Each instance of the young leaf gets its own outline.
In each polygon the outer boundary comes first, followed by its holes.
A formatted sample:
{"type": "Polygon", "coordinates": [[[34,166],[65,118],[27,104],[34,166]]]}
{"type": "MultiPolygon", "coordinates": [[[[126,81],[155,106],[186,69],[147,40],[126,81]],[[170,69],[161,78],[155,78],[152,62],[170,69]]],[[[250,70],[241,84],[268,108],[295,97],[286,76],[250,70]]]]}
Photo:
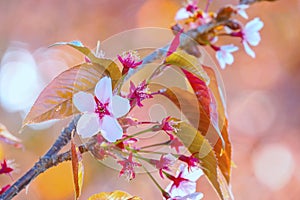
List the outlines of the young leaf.
{"type": "Polygon", "coordinates": [[[80,91],[88,92],[93,90],[96,84],[103,76],[107,74],[103,66],[97,64],[85,63],[71,68],[63,72],[59,75],[53,80],[48,85],[41,93],[35,102],[30,111],[23,123],[23,127],[27,124],[37,123],[53,119],[63,119],[79,112],[73,107],[72,98],[74,94],[80,91]]]}
{"type": "Polygon", "coordinates": [[[11,134],[4,125],[0,123],[0,140],[4,141],[5,143],[10,144],[17,148],[22,148],[23,146],[20,139],[11,134]]]}
{"type": "Polygon", "coordinates": [[[203,107],[199,101],[195,103],[195,99],[194,94],[183,90],[179,88],[169,88],[163,95],[169,98],[183,113],[194,127],[198,129],[202,135],[206,137],[211,144],[212,144],[218,160],[218,166],[220,167],[221,171],[229,184],[230,180],[231,170],[231,143],[229,139],[227,119],[225,118],[221,120],[223,120],[221,133],[223,138],[225,142],[225,149],[223,149],[223,142],[219,136],[220,132],[217,126],[213,125],[213,123],[203,107]],[[196,122],[195,120],[199,120],[197,126],[195,126],[196,122]],[[195,116],[199,114],[201,116],[195,116]]]}
{"type": "Polygon", "coordinates": [[[113,192],[103,192],[96,194],[95,194],[88,198],[88,200],[143,200],[139,197],[133,196],[127,193],[122,191],[117,190],[113,192]]]}
{"type": "MultiPolygon", "coordinates": [[[[225,180],[227,180],[227,177],[230,177],[230,168],[232,167],[227,165],[227,160],[231,160],[230,154],[226,152],[222,153],[222,158],[219,151],[222,151],[222,143],[217,132],[216,128],[212,124],[210,119],[199,100],[194,94],[185,90],[176,87],[172,87],[167,89],[162,95],[166,97],[170,100],[176,105],[189,121],[198,132],[202,136],[196,136],[205,138],[210,144],[216,160],[216,171],[219,167],[221,172],[220,176],[225,176],[225,180]],[[220,157],[223,159],[218,159],[216,159],[220,157]]],[[[190,149],[191,153],[198,152],[190,148],[196,140],[188,140],[184,138],[180,137],[179,138],[184,141],[185,146],[190,149]]],[[[218,189],[218,185],[216,182],[216,177],[209,177],[213,172],[206,173],[206,174],[211,181],[214,186],[219,194],[221,194],[221,188],[218,189]]],[[[151,91],[155,86],[154,92],[157,88],[161,89],[164,87],[157,85],[151,84],[151,91]]],[[[215,162],[211,158],[209,162],[215,162]]],[[[229,185],[229,181],[227,181],[226,185],[229,185]]],[[[227,137],[228,139],[228,135],[223,135],[227,137]]],[[[188,134],[185,136],[188,137],[188,134]]]]}
{"type": "Polygon", "coordinates": [[[207,177],[219,195],[222,200],[232,199],[230,188],[226,181],[222,181],[224,180],[222,173],[218,173],[219,169],[217,161],[215,154],[211,145],[205,137],[197,130],[190,125],[183,122],[179,124],[178,129],[177,136],[189,150],[191,154],[192,154],[200,160],[200,164],[202,167],[204,173],[207,177]]]}
{"type": "Polygon", "coordinates": [[[83,183],[84,169],[82,161],[82,157],[80,152],[78,148],[74,143],[72,139],[71,144],[71,153],[72,163],[73,179],[75,188],[75,192],[76,198],[74,199],[78,199],[81,194],[82,185],[83,183]]]}
{"type": "Polygon", "coordinates": [[[77,50],[87,57],[92,62],[90,63],[95,63],[100,65],[104,67],[106,69],[110,76],[112,80],[112,84],[114,89],[115,84],[119,81],[122,75],[121,72],[116,63],[109,59],[102,58],[96,57],[94,53],[88,48],[83,45],[80,41],[72,41],[70,42],[59,42],[52,45],[51,46],[63,45],[67,45],[77,50]]]}
{"type": "Polygon", "coordinates": [[[210,122],[208,123],[202,123],[203,121],[202,119],[200,119],[198,128],[202,135],[207,135],[208,140],[212,143],[215,144],[214,147],[218,161],[219,166],[228,183],[230,182],[231,170],[231,144],[228,133],[228,123],[226,113],[226,109],[224,97],[217,81],[216,75],[212,68],[204,66],[199,62],[197,58],[186,53],[182,51],[179,51],[174,53],[167,57],[165,63],[174,65],[181,68],[193,89],[199,101],[200,107],[203,108],[200,112],[200,118],[207,118],[204,122],[210,122]],[[210,130],[210,124],[213,125],[214,133],[208,133],[205,129],[210,130]],[[216,141],[216,132],[220,138],[216,141]]]}
{"type": "Polygon", "coordinates": [[[225,148],[223,148],[223,142],[220,140],[218,140],[214,147],[218,161],[218,162],[220,169],[224,176],[228,184],[230,182],[231,170],[231,162],[232,164],[231,155],[232,151],[231,147],[231,143],[228,132],[228,123],[224,95],[221,90],[218,83],[215,73],[213,69],[209,67],[203,66],[203,68],[206,72],[210,78],[210,84],[208,85],[211,92],[214,98],[218,115],[218,125],[222,135],[225,144],[225,148]]]}
{"type": "Polygon", "coordinates": [[[172,65],[176,66],[193,74],[197,77],[202,80],[206,83],[208,84],[209,82],[209,78],[205,71],[203,69],[197,58],[183,51],[177,51],[166,57],[165,62],[164,64],[168,65],[172,65]]]}

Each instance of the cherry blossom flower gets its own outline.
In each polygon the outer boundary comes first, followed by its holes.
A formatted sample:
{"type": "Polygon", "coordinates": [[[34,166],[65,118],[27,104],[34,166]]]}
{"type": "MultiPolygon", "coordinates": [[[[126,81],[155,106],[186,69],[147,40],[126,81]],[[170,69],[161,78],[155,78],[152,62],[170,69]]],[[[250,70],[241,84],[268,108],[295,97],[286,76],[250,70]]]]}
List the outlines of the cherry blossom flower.
{"type": "Polygon", "coordinates": [[[103,137],[101,134],[98,134],[94,136],[93,135],[94,139],[98,142],[94,145],[90,145],[89,144],[88,149],[98,160],[102,160],[106,159],[109,156],[115,159],[117,159],[117,158],[111,150],[107,142],[103,137]]]}
{"type": "Polygon", "coordinates": [[[1,195],[7,190],[11,187],[10,186],[9,184],[1,188],[0,192],[0,196],[1,195]]]}
{"type": "Polygon", "coordinates": [[[185,196],[177,196],[170,199],[172,200],[198,200],[202,199],[204,195],[202,194],[204,193],[194,192],[196,193],[189,194],[185,196]]]}
{"type": "Polygon", "coordinates": [[[190,156],[180,155],[178,159],[184,162],[188,165],[188,170],[191,171],[192,166],[193,168],[198,166],[199,164],[199,159],[195,157],[192,155],[190,156]]]}
{"type": "Polygon", "coordinates": [[[170,168],[169,167],[174,164],[176,160],[174,156],[171,154],[165,154],[167,155],[162,155],[160,159],[160,160],[151,159],[150,162],[151,164],[155,165],[156,168],[159,169],[159,173],[162,178],[164,178],[163,175],[163,170],[170,170],[170,168]]]}
{"type": "Polygon", "coordinates": [[[170,147],[175,149],[178,154],[180,151],[180,149],[178,148],[183,147],[183,145],[181,141],[176,137],[172,140],[171,139],[170,146],[170,147]]]}
{"type": "Polygon", "coordinates": [[[161,123],[160,125],[156,126],[153,127],[153,131],[157,131],[161,130],[165,131],[169,136],[171,141],[172,139],[173,141],[174,137],[173,132],[177,132],[178,131],[176,127],[175,129],[175,125],[178,123],[176,122],[175,121],[171,119],[171,116],[167,116],[169,117],[164,118],[161,123]]]}
{"type": "Polygon", "coordinates": [[[167,186],[166,190],[170,195],[171,197],[176,199],[176,197],[184,197],[188,195],[191,195],[196,192],[196,181],[203,175],[203,171],[199,168],[194,168],[194,170],[190,171],[189,171],[187,166],[183,164],[182,163],[179,167],[179,171],[177,173],[176,177],[168,174],[167,176],[172,182],[167,186]]]}
{"type": "Polygon", "coordinates": [[[244,46],[244,48],[247,54],[254,58],[255,58],[255,54],[253,50],[249,47],[249,43],[252,46],[257,46],[259,43],[261,39],[259,32],[263,27],[264,24],[263,23],[259,18],[255,18],[246,24],[244,29],[242,31],[243,36],[242,37],[242,42],[244,46]]]}
{"type": "Polygon", "coordinates": [[[137,138],[128,138],[128,135],[124,134],[123,133],[123,137],[120,139],[124,141],[122,141],[117,143],[116,146],[117,147],[122,150],[126,149],[126,147],[129,147],[133,144],[139,141],[137,138]]]}
{"type": "Polygon", "coordinates": [[[255,52],[250,48],[249,44],[252,46],[257,46],[259,43],[261,39],[259,32],[263,27],[264,24],[263,23],[259,18],[256,18],[248,22],[242,30],[238,32],[231,32],[230,35],[235,37],[239,37],[242,39],[242,43],[247,54],[254,58],[255,58],[255,52]]]}
{"type": "Polygon", "coordinates": [[[171,116],[169,116],[167,117],[162,120],[162,122],[161,129],[165,131],[166,132],[177,132],[177,128],[174,127],[174,125],[175,125],[178,123],[171,119],[171,116]]]}
{"type": "Polygon", "coordinates": [[[191,15],[192,17],[192,13],[190,13],[190,12],[185,9],[187,8],[180,8],[177,12],[175,16],[175,20],[177,21],[186,19],[190,17],[191,15]]]}
{"type": "Polygon", "coordinates": [[[127,97],[130,101],[130,105],[133,106],[136,104],[140,107],[144,106],[143,105],[141,102],[142,101],[145,99],[152,98],[154,98],[148,90],[147,84],[145,80],[144,80],[137,86],[135,86],[133,82],[130,82],[130,89],[129,93],[127,97]]]}
{"type": "Polygon", "coordinates": [[[112,88],[111,79],[108,77],[103,77],[97,84],[94,92],[95,96],[89,93],[81,92],[76,93],[73,97],[73,102],[77,109],[83,113],[79,120],[77,124],[77,131],[80,136],[84,138],[92,137],[100,131],[103,136],[106,140],[110,142],[114,142],[122,137],[123,132],[122,128],[116,118],[122,117],[129,112],[130,108],[129,100],[117,95],[113,96],[112,93],[112,88]]]}
{"type": "Polygon", "coordinates": [[[175,20],[177,21],[186,19],[192,16],[195,11],[198,10],[198,6],[197,5],[198,1],[196,0],[189,0],[185,6],[185,7],[182,8],[178,10],[178,11],[175,16],[175,20]]]}
{"type": "Polygon", "coordinates": [[[235,7],[236,11],[239,15],[245,19],[248,19],[248,16],[245,10],[249,8],[249,5],[243,4],[239,4],[241,5],[238,5],[235,7]]]}
{"type": "Polygon", "coordinates": [[[216,51],[216,57],[219,63],[221,68],[224,69],[225,69],[226,65],[227,64],[231,65],[234,61],[234,57],[233,57],[232,53],[238,50],[238,47],[235,46],[231,44],[232,45],[226,45],[219,47],[217,47],[213,45],[210,46],[216,51]]]}
{"type": "Polygon", "coordinates": [[[118,55],[118,60],[122,63],[123,67],[122,74],[123,74],[127,73],[130,68],[132,68],[134,69],[141,64],[142,64],[142,61],[139,61],[140,59],[136,51],[127,51],[129,52],[124,52],[122,56],[118,55]]]}
{"type": "Polygon", "coordinates": [[[14,169],[12,161],[8,160],[9,161],[6,161],[5,158],[1,164],[0,174],[6,174],[10,175],[10,174],[14,169]]]}
{"type": "Polygon", "coordinates": [[[120,172],[120,176],[124,175],[128,180],[134,179],[135,177],[134,167],[141,166],[141,164],[136,162],[133,162],[132,157],[132,153],[130,153],[128,158],[121,161],[118,161],[119,164],[123,167],[120,172]]]}

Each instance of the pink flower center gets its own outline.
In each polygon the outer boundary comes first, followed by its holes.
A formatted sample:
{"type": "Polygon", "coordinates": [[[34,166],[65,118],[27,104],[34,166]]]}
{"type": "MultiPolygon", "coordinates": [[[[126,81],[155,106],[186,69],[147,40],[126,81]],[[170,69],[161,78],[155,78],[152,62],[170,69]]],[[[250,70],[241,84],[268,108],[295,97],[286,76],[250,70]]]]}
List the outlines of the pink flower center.
{"type": "Polygon", "coordinates": [[[108,109],[109,101],[105,103],[103,103],[95,96],[94,95],[94,99],[96,103],[95,114],[96,112],[101,120],[105,115],[111,115],[111,114],[108,109]]]}
{"type": "Polygon", "coordinates": [[[180,186],[181,182],[188,181],[190,180],[181,177],[182,173],[181,171],[179,175],[177,176],[179,177],[175,177],[171,176],[170,178],[173,182],[172,188],[173,187],[175,186],[177,188],[180,186]]]}

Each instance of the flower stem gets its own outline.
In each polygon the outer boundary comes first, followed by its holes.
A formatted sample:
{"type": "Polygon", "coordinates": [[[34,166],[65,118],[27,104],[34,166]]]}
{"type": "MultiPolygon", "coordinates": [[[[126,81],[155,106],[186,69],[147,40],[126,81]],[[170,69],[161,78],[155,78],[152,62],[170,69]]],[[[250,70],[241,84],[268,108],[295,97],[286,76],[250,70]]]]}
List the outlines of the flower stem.
{"type": "Polygon", "coordinates": [[[167,145],[171,142],[169,139],[168,141],[160,143],[149,145],[139,148],[141,149],[152,148],[153,147],[167,145]]]}
{"type": "Polygon", "coordinates": [[[133,138],[139,135],[152,131],[152,128],[148,128],[150,129],[146,129],[142,131],[140,131],[134,134],[127,136],[126,138],[120,139],[113,143],[115,145],[116,145],[131,138],[133,138]]]}
{"type": "Polygon", "coordinates": [[[147,169],[143,166],[143,167],[147,174],[154,183],[159,189],[162,193],[163,196],[167,199],[171,198],[170,197],[170,196],[159,184],[147,169]]]}
{"type": "Polygon", "coordinates": [[[212,0],[207,0],[207,3],[205,8],[205,12],[207,12],[209,7],[212,2],[212,0]]]}

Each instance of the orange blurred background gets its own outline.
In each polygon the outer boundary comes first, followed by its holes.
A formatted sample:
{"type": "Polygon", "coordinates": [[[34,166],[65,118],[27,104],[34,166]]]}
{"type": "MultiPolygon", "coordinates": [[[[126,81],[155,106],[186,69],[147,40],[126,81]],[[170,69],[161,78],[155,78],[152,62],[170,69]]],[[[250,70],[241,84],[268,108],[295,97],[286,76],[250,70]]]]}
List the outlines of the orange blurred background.
{"type": "MultiPolygon", "coordinates": [[[[234,54],[235,60],[234,64],[221,72],[226,89],[231,138],[234,147],[233,158],[237,167],[233,169],[232,182],[233,192],[237,200],[242,199],[277,200],[281,199],[298,200],[300,195],[300,173],[297,167],[300,162],[299,154],[300,150],[300,107],[296,105],[300,102],[300,59],[297,48],[300,43],[300,27],[298,23],[300,16],[300,0],[290,0],[271,3],[259,3],[247,9],[250,19],[259,16],[265,25],[261,32],[262,41],[259,46],[255,47],[256,59],[249,58],[242,49],[234,54]]],[[[15,181],[38,160],[50,146],[58,135],[62,127],[67,124],[67,119],[45,129],[38,127],[26,127],[21,134],[17,134],[21,126],[24,114],[38,93],[51,79],[69,66],[81,62],[81,57],[68,47],[46,49],[48,45],[61,41],[81,40],[85,45],[94,48],[98,40],[104,40],[112,35],[129,29],[141,27],[160,27],[169,28],[173,21],[176,12],[182,5],[180,0],[112,0],[60,1],[56,0],[48,1],[0,1],[0,52],[1,62],[0,75],[5,73],[0,82],[0,87],[3,91],[0,108],[0,122],[6,125],[9,130],[23,140],[25,146],[24,150],[17,149],[0,142],[0,159],[14,159],[18,166],[18,171],[12,175],[15,181]],[[21,79],[25,76],[26,80],[19,85],[8,86],[9,81],[21,79]],[[3,92],[6,87],[18,92],[7,91],[3,92]],[[35,66],[28,71],[26,65],[35,66]],[[16,74],[23,70],[23,74],[16,74]]],[[[148,177],[142,174],[129,183],[122,178],[118,178],[118,173],[102,165],[88,154],[84,154],[85,178],[81,200],[101,191],[123,190],[146,199],[156,199],[160,194],[148,177]]],[[[45,200],[50,199],[63,200],[74,199],[70,163],[65,163],[51,169],[34,180],[27,189],[21,192],[15,199],[45,200]]],[[[197,189],[205,194],[204,199],[217,199],[216,195],[203,176],[198,182],[197,189]]],[[[219,1],[215,0],[210,7],[212,11],[227,3],[236,3],[237,1],[219,1]]],[[[0,187],[11,182],[10,176],[0,176],[0,187]]],[[[200,0],[200,5],[204,9],[205,1],[200,0]]]]}

